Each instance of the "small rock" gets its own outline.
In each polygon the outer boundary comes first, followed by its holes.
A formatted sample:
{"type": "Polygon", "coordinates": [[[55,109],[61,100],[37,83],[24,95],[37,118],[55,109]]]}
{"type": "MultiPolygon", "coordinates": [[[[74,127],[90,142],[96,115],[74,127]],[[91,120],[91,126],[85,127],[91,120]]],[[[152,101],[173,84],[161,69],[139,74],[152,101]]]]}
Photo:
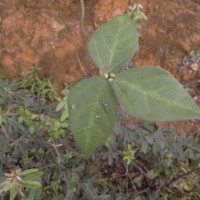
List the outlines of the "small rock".
{"type": "Polygon", "coordinates": [[[198,96],[196,95],[193,97],[194,101],[197,101],[198,100],[198,96]]]}
{"type": "Polygon", "coordinates": [[[198,71],[199,70],[199,66],[196,62],[194,63],[189,67],[194,71],[198,71]]]}

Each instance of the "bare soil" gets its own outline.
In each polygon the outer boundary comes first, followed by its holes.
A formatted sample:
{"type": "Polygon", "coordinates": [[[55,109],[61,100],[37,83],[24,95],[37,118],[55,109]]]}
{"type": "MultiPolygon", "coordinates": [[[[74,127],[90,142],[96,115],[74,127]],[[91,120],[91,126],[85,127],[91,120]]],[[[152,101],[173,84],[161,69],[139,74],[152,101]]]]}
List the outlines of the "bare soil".
{"type": "MultiPolygon", "coordinates": [[[[80,4],[78,0],[0,0],[0,72],[12,78],[23,76],[31,70],[34,64],[41,66],[41,76],[50,76],[58,89],[61,90],[64,81],[71,82],[76,82],[86,77],[98,74],[98,70],[89,57],[87,50],[87,45],[81,36],[79,27],[80,15],[80,4]]],[[[148,21],[142,21],[142,27],[140,41],[140,51],[133,60],[136,66],[149,65],[160,66],[169,71],[180,81],[183,83],[194,80],[199,80],[200,74],[200,64],[195,61],[186,63],[184,67],[180,71],[180,65],[183,61],[184,57],[191,51],[200,51],[200,0],[194,0],[187,1],[183,0],[172,0],[168,1],[158,0],[141,0],[145,13],[148,17],[148,21]]],[[[121,0],[85,0],[85,29],[88,36],[101,24],[128,10],[129,3],[133,3],[135,1],[121,0]]],[[[159,123],[160,126],[169,126],[178,130],[182,130],[188,134],[195,132],[200,135],[200,120],[195,120],[165,124],[159,123]]],[[[192,85],[191,90],[196,101],[199,102],[199,86],[197,82],[192,85]]]]}

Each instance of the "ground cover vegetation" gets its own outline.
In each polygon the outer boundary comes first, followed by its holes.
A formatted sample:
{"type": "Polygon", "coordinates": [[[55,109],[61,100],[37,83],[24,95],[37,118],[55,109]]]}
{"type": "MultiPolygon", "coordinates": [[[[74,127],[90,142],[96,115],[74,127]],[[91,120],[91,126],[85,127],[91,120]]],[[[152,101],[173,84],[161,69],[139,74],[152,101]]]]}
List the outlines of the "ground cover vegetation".
{"type": "MultiPolygon", "coordinates": [[[[0,152],[1,199],[11,199],[10,194],[10,187],[5,188],[5,182],[8,178],[5,174],[16,173],[20,170],[38,169],[43,174],[37,174],[32,176],[25,180],[31,181],[33,179],[42,185],[38,188],[34,188],[35,185],[27,185],[20,182],[16,185],[21,189],[16,192],[16,199],[107,199],[171,199],[180,197],[180,199],[199,199],[200,177],[199,171],[200,155],[199,141],[192,134],[186,137],[183,133],[178,133],[171,130],[162,129],[158,127],[153,123],[142,123],[134,125],[125,112],[120,112],[110,138],[103,144],[99,146],[89,159],[79,150],[68,127],[69,122],[68,118],[63,113],[68,93],[68,88],[64,90],[65,97],[61,100],[55,93],[53,88],[46,93],[46,87],[38,98],[37,87],[32,91],[28,85],[22,87],[23,80],[18,82],[14,81],[7,81],[3,76],[0,80],[1,107],[0,152]],[[48,96],[55,96],[51,101],[48,96]]],[[[40,83],[45,85],[46,80],[39,80],[40,83]]],[[[31,77],[26,77],[27,81],[31,77]]]]}
{"type": "Polygon", "coordinates": [[[193,133],[189,136],[170,130],[158,127],[153,121],[159,120],[164,121],[179,120],[199,117],[199,109],[187,92],[169,73],[162,69],[154,67],[144,67],[126,70],[127,64],[138,49],[138,24],[130,16],[144,17],[137,6],[132,8],[132,12],[118,17],[97,29],[89,42],[89,51],[92,58],[100,69],[101,76],[91,78],[81,81],[74,86],[66,84],[63,94],[64,98],[59,98],[50,79],[40,79],[34,71],[18,81],[9,81],[3,77],[0,78],[0,193],[0,199],[19,199],[36,200],[40,199],[71,200],[81,199],[118,200],[131,199],[135,200],[178,199],[200,199],[200,142],[193,133]],[[147,121],[139,124],[133,124],[127,113],[147,121]],[[126,40],[122,40],[126,32],[126,40]]]}

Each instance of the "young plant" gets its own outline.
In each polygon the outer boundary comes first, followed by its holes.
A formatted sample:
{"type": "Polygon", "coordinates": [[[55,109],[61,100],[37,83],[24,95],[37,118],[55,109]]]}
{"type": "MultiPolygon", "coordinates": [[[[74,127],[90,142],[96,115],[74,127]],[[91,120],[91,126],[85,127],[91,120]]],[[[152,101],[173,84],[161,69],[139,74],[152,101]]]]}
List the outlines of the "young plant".
{"type": "Polygon", "coordinates": [[[60,111],[63,110],[63,112],[60,119],[62,122],[66,120],[68,117],[68,111],[67,98],[69,91],[69,85],[67,84],[65,84],[65,88],[62,92],[62,93],[64,96],[62,100],[60,100],[60,101],[56,108],[56,111],[60,111]]]}
{"type": "Polygon", "coordinates": [[[41,186],[40,182],[33,180],[42,176],[43,173],[39,171],[37,170],[39,169],[29,169],[22,172],[21,169],[17,169],[16,171],[13,170],[9,173],[5,173],[6,178],[7,177],[5,181],[0,184],[0,194],[4,192],[10,191],[10,200],[14,200],[17,194],[17,193],[22,197],[24,198],[25,196],[23,192],[23,188],[27,188],[31,189],[32,188],[36,188],[41,187],[41,186]]]}
{"type": "Polygon", "coordinates": [[[34,66],[32,70],[26,75],[23,78],[18,84],[19,84],[18,87],[22,89],[26,89],[33,93],[36,97],[43,99],[45,101],[49,100],[51,101],[58,100],[56,89],[55,87],[50,79],[51,78],[46,78],[40,79],[37,74],[38,73],[40,69],[38,66],[34,66]]]}
{"type": "Polygon", "coordinates": [[[138,20],[143,19],[147,20],[147,18],[143,11],[141,10],[143,9],[141,3],[140,5],[138,1],[137,3],[132,4],[134,5],[129,6],[130,13],[129,16],[131,17],[133,14],[133,18],[135,22],[138,20]]]}
{"type": "Polygon", "coordinates": [[[130,144],[127,145],[127,150],[124,150],[123,153],[123,160],[126,161],[127,166],[129,166],[135,159],[135,155],[136,151],[134,150],[132,145],[130,144]]]}
{"type": "Polygon", "coordinates": [[[119,105],[129,114],[140,119],[148,121],[173,121],[200,118],[200,110],[191,97],[179,82],[168,72],[161,68],[152,66],[144,66],[124,71],[122,69],[131,59],[138,50],[138,43],[139,35],[137,29],[137,24],[132,21],[128,14],[123,14],[98,28],[91,37],[89,43],[89,52],[91,57],[99,69],[102,75],[85,79],[77,83],[71,90],[68,97],[69,121],[71,129],[80,148],[87,156],[106,140],[110,136],[117,119],[118,109],[119,105]]]}

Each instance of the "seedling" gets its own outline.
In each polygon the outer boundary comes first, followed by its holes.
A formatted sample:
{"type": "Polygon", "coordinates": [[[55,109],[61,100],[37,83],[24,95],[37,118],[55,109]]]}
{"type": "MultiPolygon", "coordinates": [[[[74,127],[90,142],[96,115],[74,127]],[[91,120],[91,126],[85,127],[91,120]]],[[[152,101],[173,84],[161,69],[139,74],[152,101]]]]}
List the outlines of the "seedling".
{"type": "Polygon", "coordinates": [[[135,155],[136,151],[134,150],[132,145],[130,144],[128,144],[127,149],[128,150],[124,150],[123,153],[123,160],[126,161],[127,166],[129,166],[135,159],[135,155]]]}
{"type": "Polygon", "coordinates": [[[67,84],[65,84],[65,88],[62,92],[62,93],[64,96],[65,97],[61,100],[60,101],[56,108],[56,111],[61,111],[62,109],[64,110],[62,114],[60,119],[62,122],[66,120],[68,117],[68,109],[67,102],[67,98],[69,91],[69,85],[67,84]]]}
{"type": "Polygon", "coordinates": [[[129,11],[130,9],[129,16],[132,17],[132,15],[135,22],[138,20],[143,19],[147,20],[147,18],[143,11],[141,10],[143,9],[142,5],[137,2],[135,3],[131,6],[129,6],[129,11]]]}
{"type": "Polygon", "coordinates": [[[68,98],[69,120],[70,126],[76,141],[81,149],[87,156],[101,144],[105,142],[110,136],[117,119],[119,105],[129,114],[137,118],[148,121],[173,121],[200,118],[200,110],[186,90],[183,87],[170,73],[161,68],[152,66],[144,66],[127,70],[122,69],[132,58],[134,54],[138,51],[139,43],[138,44],[139,35],[137,30],[138,24],[132,21],[128,14],[123,14],[98,28],[91,37],[89,41],[89,52],[92,59],[98,67],[102,75],[85,79],[79,82],[70,90],[68,98]]]}
{"type": "Polygon", "coordinates": [[[18,170],[11,170],[11,172],[9,173],[5,173],[6,178],[7,177],[5,181],[0,184],[0,194],[4,192],[6,192],[10,191],[10,200],[14,200],[17,194],[18,193],[21,197],[25,197],[23,190],[25,188],[30,188],[28,189],[41,187],[41,184],[37,181],[33,180],[39,178],[43,173],[39,171],[37,170],[39,169],[29,169],[22,172],[21,169],[16,169],[18,170]]]}

